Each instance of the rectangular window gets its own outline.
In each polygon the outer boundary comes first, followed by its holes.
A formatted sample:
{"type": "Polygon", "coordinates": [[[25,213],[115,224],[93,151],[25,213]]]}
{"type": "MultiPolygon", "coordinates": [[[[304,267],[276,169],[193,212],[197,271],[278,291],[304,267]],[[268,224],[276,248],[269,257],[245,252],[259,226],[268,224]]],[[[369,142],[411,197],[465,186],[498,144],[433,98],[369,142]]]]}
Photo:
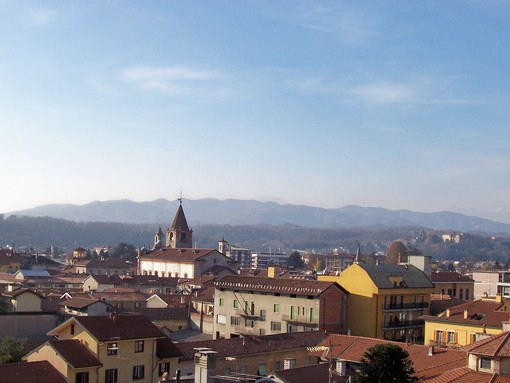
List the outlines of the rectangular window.
{"type": "Polygon", "coordinates": [[[76,378],[75,382],[78,383],[89,383],[89,372],[79,372],[77,373],[76,374],[76,378]]]}
{"type": "Polygon", "coordinates": [[[492,360],[489,358],[485,357],[481,357],[480,360],[480,368],[482,369],[486,369],[490,370],[491,368],[491,364],[492,360]]]}
{"type": "Polygon", "coordinates": [[[107,346],[107,355],[117,355],[118,351],[118,344],[116,343],[108,343],[107,346]]]}
{"type": "Polygon", "coordinates": [[[247,374],[247,367],[248,366],[244,365],[240,367],[240,373],[243,374],[247,374]]]}
{"type": "Polygon", "coordinates": [[[245,319],[245,327],[254,327],[254,320],[250,319],[245,319]]]}
{"type": "Polygon", "coordinates": [[[281,362],[280,360],[276,360],[275,362],[274,369],[277,370],[281,370],[281,362]]]}
{"type": "Polygon", "coordinates": [[[279,313],[280,311],[280,304],[275,303],[274,305],[273,312],[275,313],[279,313]]]}
{"type": "Polygon", "coordinates": [[[75,324],[71,324],[70,329],[70,334],[73,335],[75,334],[75,324]]]}
{"type": "Polygon", "coordinates": [[[231,319],[231,325],[236,326],[240,326],[241,322],[241,318],[240,317],[232,316],[231,319]]]}
{"type": "Polygon", "coordinates": [[[266,333],[265,329],[260,329],[259,331],[259,335],[261,336],[265,336],[266,334],[266,333]]]}
{"type": "Polygon", "coordinates": [[[139,353],[144,351],[144,341],[142,340],[138,341],[135,341],[135,347],[134,351],[135,353],[139,353]]]}
{"type": "Polygon", "coordinates": [[[160,376],[165,372],[167,372],[167,374],[170,370],[170,362],[163,362],[159,363],[159,370],[158,375],[160,376]]]}
{"type": "Polygon", "coordinates": [[[260,310],[260,319],[261,321],[265,321],[266,319],[266,310],[260,310]]]}
{"type": "Polygon", "coordinates": [[[261,376],[265,376],[267,373],[266,364],[264,363],[260,363],[258,366],[258,368],[257,375],[261,376]]]}
{"type": "Polygon", "coordinates": [[[311,308],[310,309],[310,322],[314,322],[316,319],[315,315],[315,311],[313,307],[311,308]]]}
{"type": "Polygon", "coordinates": [[[238,300],[234,300],[233,302],[233,306],[234,308],[238,308],[239,306],[239,302],[238,300]]]}
{"type": "Polygon", "coordinates": [[[467,287],[465,290],[465,300],[470,300],[469,295],[469,290],[467,287]]]}
{"type": "Polygon", "coordinates": [[[291,306],[290,311],[290,319],[292,320],[296,319],[296,308],[295,306],[291,306]]]}
{"type": "Polygon", "coordinates": [[[461,287],[459,290],[459,299],[463,300],[463,290],[461,287]]]}
{"type": "Polygon", "coordinates": [[[220,307],[224,306],[224,298],[219,298],[219,305],[220,307]]]}
{"type": "Polygon", "coordinates": [[[136,365],[138,366],[133,366],[133,380],[140,380],[144,378],[144,365],[136,365]]]}
{"type": "Polygon", "coordinates": [[[448,336],[447,342],[450,343],[454,343],[455,341],[455,332],[451,331],[448,331],[447,338],[448,336]]]}
{"type": "Polygon", "coordinates": [[[226,324],[226,316],[224,315],[218,314],[217,317],[217,323],[222,324],[226,324]]]}
{"type": "Polygon", "coordinates": [[[224,371],[224,375],[226,376],[230,376],[231,374],[231,368],[225,368],[224,371]]]}
{"type": "Polygon", "coordinates": [[[118,370],[116,369],[106,369],[105,372],[105,383],[118,383],[118,379],[117,381],[118,375],[118,370]]]}
{"type": "Polygon", "coordinates": [[[281,322],[277,322],[273,321],[271,323],[271,330],[274,331],[281,331],[281,322]]]}

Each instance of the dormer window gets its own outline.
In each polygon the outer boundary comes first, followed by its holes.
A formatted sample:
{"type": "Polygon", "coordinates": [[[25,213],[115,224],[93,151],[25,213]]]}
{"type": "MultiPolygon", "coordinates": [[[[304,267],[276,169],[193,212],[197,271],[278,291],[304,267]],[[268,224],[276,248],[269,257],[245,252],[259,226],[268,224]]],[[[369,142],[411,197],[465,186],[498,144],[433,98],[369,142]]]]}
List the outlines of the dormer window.
{"type": "Polygon", "coordinates": [[[485,370],[491,370],[492,368],[492,359],[487,357],[481,357],[480,360],[480,369],[485,370]]]}

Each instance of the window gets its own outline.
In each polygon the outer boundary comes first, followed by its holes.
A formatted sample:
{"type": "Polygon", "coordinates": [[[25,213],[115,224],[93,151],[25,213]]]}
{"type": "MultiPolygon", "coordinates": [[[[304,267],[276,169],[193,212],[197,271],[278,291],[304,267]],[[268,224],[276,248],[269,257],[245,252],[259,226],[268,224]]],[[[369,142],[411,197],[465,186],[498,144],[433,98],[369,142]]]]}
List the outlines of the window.
{"type": "Polygon", "coordinates": [[[144,378],[144,365],[136,365],[138,366],[133,366],[133,380],[140,380],[144,378]]]}
{"type": "Polygon", "coordinates": [[[315,313],[315,311],[313,307],[311,308],[310,309],[310,321],[313,322],[316,320],[315,313]]]}
{"type": "Polygon", "coordinates": [[[231,374],[231,368],[225,368],[224,373],[225,376],[230,376],[231,374]]]}
{"type": "Polygon", "coordinates": [[[463,290],[461,287],[459,290],[459,299],[463,300],[463,290]]]}
{"type": "Polygon", "coordinates": [[[281,331],[281,322],[276,322],[272,321],[271,324],[271,330],[274,331],[281,331]]]}
{"type": "Polygon", "coordinates": [[[218,314],[217,317],[217,323],[222,324],[226,324],[226,316],[224,315],[218,314]]]}
{"type": "Polygon", "coordinates": [[[79,372],[77,373],[76,374],[76,378],[75,382],[78,383],[89,383],[89,372],[79,372]]]}
{"type": "Polygon", "coordinates": [[[261,321],[265,321],[266,319],[266,310],[260,310],[260,319],[261,321]]]}
{"type": "Polygon", "coordinates": [[[259,331],[259,335],[261,336],[265,336],[266,334],[266,333],[265,329],[260,329],[259,331]]]}
{"type": "Polygon", "coordinates": [[[469,295],[469,290],[467,287],[465,290],[465,300],[470,300],[469,295]]]}
{"type": "Polygon", "coordinates": [[[436,342],[439,343],[443,342],[443,331],[441,330],[436,330],[436,342]]]}
{"type": "Polygon", "coordinates": [[[290,311],[290,319],[292,320],[296,319],[296,308],[295,306],[291,306],[290,311]]]}
{"type": "Polygon", "coordinates": [[[241,320],[240,317],[232,316],[231,319],[231,325],[235,326],[239,326],[241,324],[241,320]]]}
{"type": "Polygon", "coordinates": [[[480,368],[483,369],[491,369],[491,363],[493,361],[489,358],[485,357],[481,357],[480,360],[480,368]]]}
{"type": "Polygon", "coordinates": [[[254,327],[254,320],[252,319],[245,319],[245,326],[248,327],[254,327]]]}
{"type": "Polygon", "coordinates": [[[75,324],[71,324],[70,329],[70,334],[73,335],[75,334],[75,324]]]}
{"type": "Polygon", "coordinates": [[[238,308],[239,306],[239,302],[238,300],[234,300],[233,302],[233,306],[234,308],[238,308]]]}
{"type": "Polygon", "coordinates": [[[118,371],[117,369],[106,369],[105,372],[105,383],[117,383],[118,371]]]}
{"type": "Polygon", "coordinates": [[[134,348],[135,353],[139,353],[144,351],[144,341],[140,340],[141,341],[135,341],[135,350],[134,348]]]}
{"type": "Polygon", "coordinates": [[[158,376],[160,376],[165,372],[167,372],[167,374],[170,370],[170,362],[163,362],[159,363],[159,369],[158,376]]]}
{"type": "Polygon", "coordinates": [[[275,313],[279,313],[280,311],[280,304],[275,303],[274,305],[273,312],[275,313]]]}
{"type": "Polygon", "coordinates": [[[448,331],[447,337],[448,337],[447,339],[448,343],[455,343],[455,332],[453,331],[448,331]]]}
{"type": "Polygon", "coordinates": [[[258,366],[258,368],[257,375],[261,376],[265,376],[267,373],[266,364],[264,363],[260,363],[258,366]]]}
{"type": "Polygon", "coordinates": [[[116,343],[108,343],[107,346],[107,355],[117,355],[118,349],[118,344],[116,343]]]}
{"type": "Polygon", "coordinates": [[[219,298],[219,304],[220,308],[222,306],[224,306],[224,298],[219,298]]]}
{"type": "Polygon", "coordinates": [[[274,369],[277,370],[281,370],[281,362],[280,360],[276,360],[275,362],[274,369]]]}
{"type": "Polygon", "coordinates": [[[244,365],[240,367],[240,373],[243,374],[247,374],[247,367],[248,366],[244,365]]]}

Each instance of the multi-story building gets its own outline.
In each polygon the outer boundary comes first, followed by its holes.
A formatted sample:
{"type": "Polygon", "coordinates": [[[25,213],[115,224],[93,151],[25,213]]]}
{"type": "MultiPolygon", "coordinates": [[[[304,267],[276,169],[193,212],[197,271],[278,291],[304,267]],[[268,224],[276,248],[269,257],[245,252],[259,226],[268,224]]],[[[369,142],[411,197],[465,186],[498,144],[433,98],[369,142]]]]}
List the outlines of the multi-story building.
{"type": "Polygon", "coordinates": [[[497,295],[501,295],[505,298],[510,298],[510,270],[496,270],[494,271],[481,271],[473,272],[472,277],[474,281],[474,299],[480,299],[484,297],[493,297],[497,295]]]}
{"type": "Polygon", "coordinates": [[[286,252],[275,252],[270,251],[266,252],[252,252],[252,263],[251,267],[255,269],[259,268],[263,269],[267,268],[271,266],[283,266],[287,265],[289,256],[286,252]]]}
{"type": "Polygon", "coordinates": [[[347,309],[347,330],[354,335],[393,340],[401,340],[410,339],[418,341],[423,337],[423,321],[419,317],[428,313],[430,294],[434,292],[434,287],[423,271],[411,265],[375,264],[353,264],[345,270],[338,276],[318,276],[319,280],[338,282],[349,294],[347,309]]]}
{"type": "Polygon", "coordinates": [[[20,255],[14,251],[8,248],[0,248],[0,272],[10,273],[14,273],[20,269],[20,255]]]}
{"type": "Polygon", "coordinates": [[[110,316],[90,316],[72,317],[48,333],[57,340],[51,340],[38,347],[24,357],[29,362],[47,360],[54,366],[71,382],[106,383],[136,382],[141,383],[150,383],[157,382],[162,373],[177,369],[180,353],[169,339],[148,319],[142,315],[126,316],[110,316]]]}
{"type": "Polygon", "coordinates": [[[285,332],[324,330],[341,332],[345,331],[345,315],[347,295],[346,291],[335,282],[322,282],[310,280],[276,278],[271,275],[266,278],[262,277],[240,276],[233,275],[223,277],[215,282],[214,305],[214,339],[234,337],[273,334],[285,332]]]}
{"type": "Polygon", "coordinates": [[[485,336],[492,334],[499,334],[506,329],[505,323],[510,320],[510,302],[507,302],[499,296],[492,298],[484,298],[477,300],[464,303],[447,309],[436,316],[426,315],[421,318],[425,320],[425,342],[427,343],[450,347],[458,347],[470,344],[485,336]]]}
{"type": "Polygon", "coordinates": [[[252,268],[252,253],[251,249],[243,248],[236,245],[232,245],[228,243],[225,239],[218,242],[218,248],[221,253],[233,259],[238,263],[239,267],[248,268],[252,268]]]}
{"type": "Polygon", "coordinates": [[[341,272],[351,265],[354,261],[354,256],[350,254],[346,253],[333,253],[328,255],[323,258],[324,265],[324,269],[328,272],[341,272]]]}
{"type": "Polygon", "coordinates": [[[436,294],[444,295],[448,295],[452,298],[457,298],[461,300],[468,301],[473,299],[474,286],[475,282],[472,278],[461,274],[457,272],[452,272],[439,271],[431,273],[431,280],[434,285],[436,294]]]}

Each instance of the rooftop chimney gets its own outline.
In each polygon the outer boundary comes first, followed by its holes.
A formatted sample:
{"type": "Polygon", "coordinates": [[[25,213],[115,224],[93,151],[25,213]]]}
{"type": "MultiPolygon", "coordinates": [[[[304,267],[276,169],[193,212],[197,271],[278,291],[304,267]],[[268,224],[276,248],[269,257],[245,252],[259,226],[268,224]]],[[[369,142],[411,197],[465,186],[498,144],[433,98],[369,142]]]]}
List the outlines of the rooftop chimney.
{"type": "Polygon", "coordinates": [[[429,345],[428,354],[428,356],[430,356],[434,355],[434,345],[429,345]]]}
{"type": "Polygon", "coordinates": [[[451,311],[449,307],[446,311],[446,317],[450,317],[450,315],[451,311]]]}
{"type": "Polygon", "coordinates": [[[468,309],[464,309],[463,314],[464,319],[467,319],[468,317],[469,311],[468,309]]]}

